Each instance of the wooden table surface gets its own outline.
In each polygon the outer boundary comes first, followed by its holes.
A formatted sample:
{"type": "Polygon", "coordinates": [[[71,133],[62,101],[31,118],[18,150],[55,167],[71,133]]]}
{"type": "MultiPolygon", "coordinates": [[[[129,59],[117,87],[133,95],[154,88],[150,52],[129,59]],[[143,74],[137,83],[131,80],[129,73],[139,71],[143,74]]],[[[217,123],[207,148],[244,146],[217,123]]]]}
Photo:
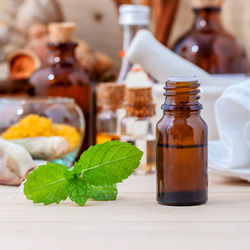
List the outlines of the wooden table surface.
{"type": "Polygon", "coordinates": [[[188,250],[225,249],[250,250],[250,184],[226,179],[210,173],[209,201],[206,205],[189,207],[170,207],[157,204],[155,200],[155,176],[132,176],[119,186],[118,200],[106,202],[88,201],[85,207],[80,207],[67,200],[59,205],[35,205],[25,199],[19,188],[13,187],[0,186],[0,250],[30,249],[34,250],[43,249],[65,249],[69,250],[82,249],[129,249],[152,249],[156,250],[161,249],[183,249],[188,250]]]}

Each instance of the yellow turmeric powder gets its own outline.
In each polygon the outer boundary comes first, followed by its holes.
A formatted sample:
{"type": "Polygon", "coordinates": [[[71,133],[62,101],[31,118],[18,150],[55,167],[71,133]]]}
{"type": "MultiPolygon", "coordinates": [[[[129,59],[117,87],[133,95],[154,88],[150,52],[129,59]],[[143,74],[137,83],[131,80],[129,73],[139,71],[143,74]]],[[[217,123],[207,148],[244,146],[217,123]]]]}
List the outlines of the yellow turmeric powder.
{"type": "Polygon", "coordinates": [[[33,114],[30,114],[20,120],[20,121],[9,128],[1,135],[3,139],[10,140],[25,138],[30,137],[38,137],[43,136],[47,137],[54,136],[62,136],[67,140],[70,145],[70,150],[74,149],[78,144],[80,140],[80,135],[76,128],[72,126],[63,124],[56,124],[52,123],[51,119],[33,114]]]}

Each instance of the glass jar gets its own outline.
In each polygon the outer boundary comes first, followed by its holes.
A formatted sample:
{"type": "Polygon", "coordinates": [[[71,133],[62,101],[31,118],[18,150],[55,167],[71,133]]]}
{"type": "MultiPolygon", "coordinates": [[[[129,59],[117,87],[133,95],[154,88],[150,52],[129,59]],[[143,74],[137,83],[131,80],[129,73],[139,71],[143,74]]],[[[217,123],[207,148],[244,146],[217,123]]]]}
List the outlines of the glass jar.
{"type": "Polygon", "coordinates": [[[69,98],[23,98],[16,98],[0,98],[0,114],[2,118],[0,122],[0,130],[1,138],[25,147],[30,153],[34,160],[49,161],[62,164],[67,166],[71,166],[79,152],[85,133],[85,121],[81,110],[74,100],[69,98]]]}
{"type": "Polygon", "coordinates": [[[136,173],[141,174],[145,174],[154,172],[155,168],[155,138],[153,121],[154,111],[154,105],[152,102],[152,91],[151,87],[141,88],[126,88],[125,100],[126,116],[122,119],[121,124],[121,141],[129,142],[137,147],[144,152],[140,165],[136,171],[136,173]]]}
{"type": "Polygon", "coordinates": [[[221,4],[224,1],[218,0],[213,1],[205,0],[194,0],[194,6],[193,11],[195,15],[194,23],[191,29],[188,31],[176,41],[173,47],[174,52],[212,74],[247,74],[248,68],[248,63],[246,50],[238,38],[226,32],[220,20],[221,4]]]}
{"type": "Polygon", "coordinates": [[[98,93],[97,102],[100,107],[100,111],[97,115],[97,133],[96,140],[98,144],[108,141],[119,140],[120,138],[120,124],[122,116],[124,116],[124,112],[123,105],[124,99],[125,85],[114,83],[103,83],[98,86],[97,93],[98,93]]]}
{"type": "Polygon", "coordinates": [[[77,47],[77,43],[73,39],[75,27],[74,23],[53,23],[49,25],[50,42],[48,45],[49,49],[48,66],[41,69],[33,73],[32,77],[30,78],[30,82],[34,89],[34,95],[39,97],[44,96],[56,96],[73,98],[82,110],[86,121],[86,134],[80,152],[82,152],[90,146],[95,144],[95,132],[96,134],[95,125],[95,85],[89,72],[81,67],[76,61],[75,56],[75,48],[77,47]]]}
{"type": "Polygon", "coordinates": [[[200,115],[201,105],[198,101],[200,92],[199,87],[200,85],[195,77],[170,77],[166,84],[166,100],[162,107],[164,112],[163,116],[157,125],[156,132],[156,156],[157,178],[157,199],[160,204],[171,205],[191,205],[202,204],[207,201],[207,125],[200,115]]]}

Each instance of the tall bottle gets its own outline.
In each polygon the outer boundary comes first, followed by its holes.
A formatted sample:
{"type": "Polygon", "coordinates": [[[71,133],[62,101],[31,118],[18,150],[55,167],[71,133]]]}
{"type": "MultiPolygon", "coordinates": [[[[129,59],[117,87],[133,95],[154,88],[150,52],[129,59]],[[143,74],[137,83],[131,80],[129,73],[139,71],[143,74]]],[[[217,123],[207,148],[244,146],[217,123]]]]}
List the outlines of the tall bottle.
{"type": "Polygon", "coordinates": [[[247,74],[248,66],[246,51],[244,47],[239,40],[239,39],[226,32],[220,20],[221,6],[224,1],[218,0],[194,0],[193,11],[195,16],[193,25],[191,29],[177,40],[173,47],[173,51],[184,58],[197,65],[211,74],[229,74],[238,73],[247,74]]]}
{"type": "Polygon", "coordinates": [[[130,43],[134,37],[137,32],[142,29],[148,29],[148,27],[150,20],[150,8],[146,6],[136,5],[122,5],[119,9],[119,23],[122,27],[123,33],[123,49],[121,53],[120,54],[122,58],[122,61],[120,71],[117,78],[117,82],[120,83],[124,83],[125,80],[128,73],[132,67],[132,65],[125,56],[126,52],[129,47],[130,43]]]}
{"type": "Polygon", "coordinates": [[[94,88],[95,90],[94,82],[89,72],[81,67],[76,61],[75,56],[75,48],[78,46],[74,39],[75,25],[74,23],[52,23],[48,25],[49,33],[49,37],[50,41],[48,45],[49,51],[48,62],[48,66],[34,72],[30,80],[31,85],[34,87],[34,92],[35,96],[54,96],[69,97],[73,98],[83,111],[86,125],[85,131],[85,135],[81,151],[82,152],[95,143],[95,99],[94,88]]]}
{"type": "Polygon", "coordinates": [[[156,157],[157,179],[157,199],[159,203],[167,205],[196,205],[205,203],[207,200],[207,125],[200,115],[201,105],[198,101],[200,92],[199,88],[199,84],[195,77],[170,77],[166,84],[166,100],[162,107],[164,112],[163,116],[157,125],[156,138],[156,157]]]}

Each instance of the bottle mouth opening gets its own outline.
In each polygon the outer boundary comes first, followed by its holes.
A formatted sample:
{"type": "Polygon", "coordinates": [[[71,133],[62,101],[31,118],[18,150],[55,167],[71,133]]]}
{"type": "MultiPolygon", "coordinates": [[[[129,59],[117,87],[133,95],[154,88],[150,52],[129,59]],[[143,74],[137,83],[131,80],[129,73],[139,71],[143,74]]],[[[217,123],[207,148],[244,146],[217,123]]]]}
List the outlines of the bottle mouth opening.
{"type": "Polygon", "coordinates": [[[186,111],[196,111],[201,109],[202,107],[200,103],[198,101],[200,97],[199,95],[200,91],[199,86],[201,85],[198,81],[196,76],[170,76],[167,82],[166,83],[164,96],[166,96],[166,102],[162,105],[162,109],[165,111],[175,110],[186,111]]]}
{"type": "Polygon", "coordinates": [[[196,95],[200,93],[200,89],[199,88],[200,84],[195,76],[170,76],[167,82],[166,81],[166,85],[164,88],[166,91],[164,95],[166,96],[175,95],[182,95],[184,94],[193,95],[197,94],[196,95]]]}
{"type": "Polygon", "coordinates": [[[196,76],[188,76],[182,75],[184,76],[169,76],[168,81],[175,82],[198,82],[198,80],[196,76]]]}

